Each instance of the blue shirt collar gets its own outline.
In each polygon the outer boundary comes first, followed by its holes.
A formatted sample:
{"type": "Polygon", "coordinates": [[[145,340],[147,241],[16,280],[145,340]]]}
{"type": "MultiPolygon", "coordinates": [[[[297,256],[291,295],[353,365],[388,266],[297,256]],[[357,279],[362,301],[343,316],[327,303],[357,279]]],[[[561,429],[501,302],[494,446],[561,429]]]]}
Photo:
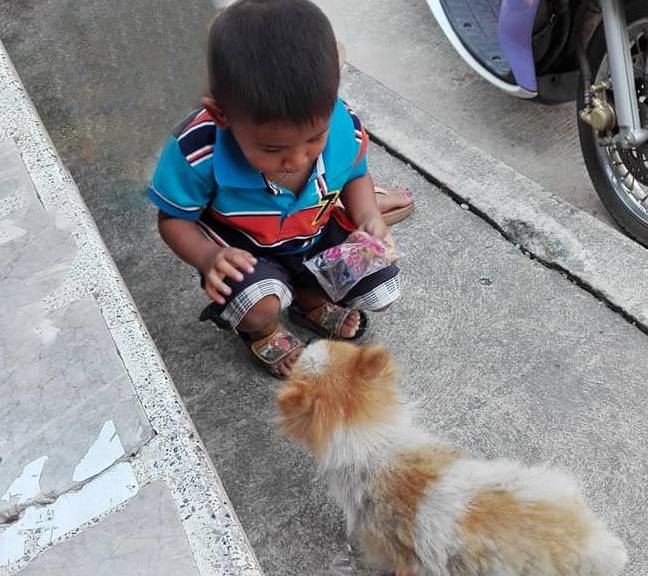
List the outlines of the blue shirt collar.
{"type": "Polygon", "coordinates": [[[218,185],[227,187],[244,188],[265,188],[266,186],[263,176],[248,163],[230,130],[217,129],[213,160],[214,177],[218,185]]]}

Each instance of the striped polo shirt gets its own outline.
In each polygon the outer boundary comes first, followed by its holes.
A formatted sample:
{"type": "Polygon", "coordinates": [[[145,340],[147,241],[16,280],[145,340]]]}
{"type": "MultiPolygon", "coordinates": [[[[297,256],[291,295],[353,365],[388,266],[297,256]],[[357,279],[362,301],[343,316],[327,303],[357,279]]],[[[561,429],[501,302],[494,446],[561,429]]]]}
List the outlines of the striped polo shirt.
{"type": "Polygon", "coordinates": [[[229,245],[249,250],[255,253],[283,254],[298,253],[313,246],[330,218],[340,192],[347,183],[367,173],[366,158],[367,136],[358,118],[342,100],[338,100],[332,114],[326,146],[317,161],[307,183],[299,194],[271,182],[247,162],[230,131],[219,129],[205,109],[195,111],[178,126],[163,148],[148,191],[149,198],[162,211],[171,216],[198,222],[213,240],[224,246],[229,245]]]}

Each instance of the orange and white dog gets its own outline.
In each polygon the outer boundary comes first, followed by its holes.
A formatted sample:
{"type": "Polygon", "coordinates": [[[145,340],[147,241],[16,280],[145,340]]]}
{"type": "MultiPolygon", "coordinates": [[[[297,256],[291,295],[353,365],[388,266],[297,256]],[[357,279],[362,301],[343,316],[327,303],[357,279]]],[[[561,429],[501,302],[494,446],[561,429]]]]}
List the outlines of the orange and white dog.
{"type": "Polygon", "coordinates": [[[545,466],[527,467],[509,460],[479,461],[435,440],[413,424],[411,409],[398,392],[394,365],[385,347],[361,347],[348,343],[321,340],[306,347],[290,378],[278,393],[279,420],[284,431],[308,447],[318,460],[321,472],[329,484],[331,495],[345,513],[349,533],[357,538],[368,560],[401,576],[612,576],[620,574],[628,558],[622,542],[609,532],[584,501],[576,481],[563,472],[545,466]]]}

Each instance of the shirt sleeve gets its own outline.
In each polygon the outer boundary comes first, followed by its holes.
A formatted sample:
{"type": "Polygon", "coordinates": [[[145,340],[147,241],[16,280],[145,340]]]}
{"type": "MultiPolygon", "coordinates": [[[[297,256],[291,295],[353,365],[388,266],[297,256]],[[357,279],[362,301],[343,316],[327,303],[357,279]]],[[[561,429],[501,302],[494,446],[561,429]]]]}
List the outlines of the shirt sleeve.
{"type": "Polygon", "coordinates": [[[183,154],[175,137],[170,137],[164,147],[154,172],[148,191],[148,197],[159,209],[170,216],[193,221],[198,220],[203,210],[207,207],[215,192],[215,182],[210,182],[193,168],[183,154]]]}
{"type": "Polygon", "coordinates": [[[365,151],[362,156],[360,160],[354,167],[350,175],[349,176],[348,181],[354,180],[358,178],[366,176],[368,173],[368,168],[367,164],[366,151],[365,151]]]}
{"type": "Polygon", "coordinates": [[[368,171],[367,160],[367,151],[369,140],[368,135],[360,119],[346,103],[345,104],[347,111],[353,123],[354,134],[354,138],[357,144],[357,150],[356,155],[351,172],[348,179],[350,181],[367,175],[368,171]]]}

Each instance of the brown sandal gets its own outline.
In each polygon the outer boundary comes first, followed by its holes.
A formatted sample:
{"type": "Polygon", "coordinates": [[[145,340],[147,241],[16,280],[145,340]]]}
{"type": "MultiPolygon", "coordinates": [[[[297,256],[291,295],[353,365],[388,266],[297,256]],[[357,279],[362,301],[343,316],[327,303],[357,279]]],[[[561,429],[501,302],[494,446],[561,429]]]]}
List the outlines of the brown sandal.
{"type": "Polygon", "coordinates": [[[272,334],[254,341],[252,341],[245,333],[239,333],[240,337],[246,342],[250,351],[255,359],[268,373],[277,378],[281,379],[285,378],[282,374],[278,372],[278,365],[296,350],[304,348],[304,343],[298,338],[279,324],[276,329],[272,334]]]}
{"type": "Polygon", "coordinates": [[[358,311],[360,315],[360,321],[358,329],[354,336],[350,338],[346,338],[340,335],[341,328],[347,318],[354,310],[347,308],[328,302],[321,306],[307,313],[294,304],[288,309],[289,318],[296,324],[309,329],[322,337],[326,338],[352,341],[357,342],[361,341],[367,333],[368,325],[368,319],[366,315],[363,311],[358,311]]]}

